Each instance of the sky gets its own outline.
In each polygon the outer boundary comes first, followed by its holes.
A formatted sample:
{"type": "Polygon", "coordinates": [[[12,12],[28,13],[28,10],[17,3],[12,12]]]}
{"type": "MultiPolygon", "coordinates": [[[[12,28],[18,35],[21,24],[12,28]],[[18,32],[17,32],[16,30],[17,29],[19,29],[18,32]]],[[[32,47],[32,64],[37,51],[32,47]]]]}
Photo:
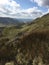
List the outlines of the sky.
{"type": "Polygon", "coordinates": [[[30,18],[28,19],[34,19],[39,17],[45,14],[49,13],[49,0],[0,0],[0,17],[5,17],[18,18],[26,18],[24,19],[28,18],[26,19],[30,18]]]}

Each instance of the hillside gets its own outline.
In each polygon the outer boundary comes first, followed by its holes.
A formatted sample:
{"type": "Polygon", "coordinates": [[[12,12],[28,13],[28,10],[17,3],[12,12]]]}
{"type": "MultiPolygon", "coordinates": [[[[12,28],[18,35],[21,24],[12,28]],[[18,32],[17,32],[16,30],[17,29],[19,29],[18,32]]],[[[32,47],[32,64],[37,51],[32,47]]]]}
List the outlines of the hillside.
{"type": "Polygon", "coordinates": [[[24,24],[23,20],[22,22],[19,20],[15,18],[11,18],[5,17],[0,17],[0,27],[10,26],[17,25],[15,26],[20,26],[24,24]]]}
{"type": "Polygon", "coordinates": [[[45,29],[49,29],[49,14],[48,14],[46,15],[45,15],[41,17],[36,19],[27,26],[29,32],[30,31],[39,31],[43,29],[44,30],[45,29]]]}
{"type": "Polygon", "coordinates": [[[18,65],[49,65],[49,13],[45,15],[40,18],[35,19],[34,21],[28,24],[23,25],[21,28],[17,29],[15,27],[13,28],[4,28],[2,33],[4,34],[2,35],[6,37],[1,37],[0,42],[0,61],[1,63],[1,59],[3,63],[1,64],[3,64],[7,62],[13,61],[16,63],[13,65],[17,64],[18,65]],[[12,40],[11,37],[10,38],[7,36],[12,36],[12,40]],[[10,34],[11,33],[6,33],[8,32],[7,31],[12,33],[10,34]],[[16,30],[18,32],[16,35],[16,30]],[[14,29],[15,32],[13,32],[14,29]]]}

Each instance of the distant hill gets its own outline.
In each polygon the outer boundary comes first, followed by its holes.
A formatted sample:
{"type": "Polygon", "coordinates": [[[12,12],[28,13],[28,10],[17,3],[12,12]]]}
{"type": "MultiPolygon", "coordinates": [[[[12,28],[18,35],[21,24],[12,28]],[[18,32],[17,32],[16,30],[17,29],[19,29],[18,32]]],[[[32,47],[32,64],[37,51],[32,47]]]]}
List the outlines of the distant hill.
{"type": "Polygon", "coordinates": [[[14,25],[18,26],[23,24],[25,23],[20,21],[20,20],[13,18],[4,17],[0,17],[0,27],[3,26],[10,25],[14,25]]]}
{"type": "Polygon", "coordinates": [[[22,25],[26,23],[30,23],[29,22],[33,20],[31,19],[22,19],[12,18],[4,17],[0,17],[0,27],[2,27],[3,25],[3,27],[7,25],[11,26],[12,25],[16,25],[17,26],[22,25]]]}
{"type": "Polygon", "coordinates": [[[17,20],[21,21],[25,23],[28,23],[32,21],[34,19],[19,19],[17,20]]]}

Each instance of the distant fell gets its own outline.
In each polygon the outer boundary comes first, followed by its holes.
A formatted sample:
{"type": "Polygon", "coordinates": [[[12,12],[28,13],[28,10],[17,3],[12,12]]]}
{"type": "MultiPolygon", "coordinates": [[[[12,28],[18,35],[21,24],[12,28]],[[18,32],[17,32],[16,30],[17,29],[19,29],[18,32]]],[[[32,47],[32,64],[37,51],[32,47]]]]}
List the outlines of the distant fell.
{"type": "Polygon", "coordinates": [[[0,26],[12,25],[14,25],[18,26],[23,24],[25,23],[20,21],[20,20],[13,18],[4,17],[0,17],[0,26]]]}

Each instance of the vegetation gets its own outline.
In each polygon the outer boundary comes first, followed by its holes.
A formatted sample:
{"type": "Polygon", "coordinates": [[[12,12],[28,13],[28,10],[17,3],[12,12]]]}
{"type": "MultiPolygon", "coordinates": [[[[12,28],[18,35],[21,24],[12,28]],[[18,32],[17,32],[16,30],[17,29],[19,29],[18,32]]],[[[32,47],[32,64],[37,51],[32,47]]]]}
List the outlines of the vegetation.
{"type": "Polygon", "coordinates": [[[0,63],[2,63],[2,65],[3,65],[7,62],[13,61],[14,63],[14,65],[45,65],[43,64],[48,65],[49,65],[49,14],[45,15],[40,18],[35,19],[34,21],[28,24],[22,25],[20,28],[15,26],[10,27],[6,27],[2,28],[0,34],[2,34],[0,37],[0,63]]]}

